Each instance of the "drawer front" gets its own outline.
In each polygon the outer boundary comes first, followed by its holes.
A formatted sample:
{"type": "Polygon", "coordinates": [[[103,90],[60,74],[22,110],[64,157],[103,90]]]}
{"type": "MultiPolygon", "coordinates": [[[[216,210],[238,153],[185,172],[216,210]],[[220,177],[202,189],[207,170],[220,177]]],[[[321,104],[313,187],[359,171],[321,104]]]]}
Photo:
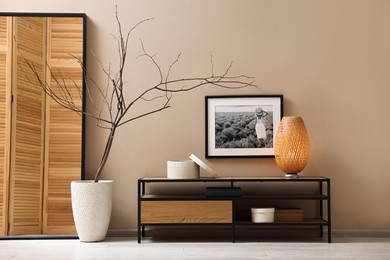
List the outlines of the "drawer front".
{"type": "Polygon", "coordinates": [[[274,221],[277,222],[303,222],[304,220],[304,213],[303,209],[276,209],[274,214],[274,221]]]}
{"type": "Polygon", "coordinates": [[[232,201],[141,201],[141,224],[157,224],[180,223],[232,223],[232,201]]]}

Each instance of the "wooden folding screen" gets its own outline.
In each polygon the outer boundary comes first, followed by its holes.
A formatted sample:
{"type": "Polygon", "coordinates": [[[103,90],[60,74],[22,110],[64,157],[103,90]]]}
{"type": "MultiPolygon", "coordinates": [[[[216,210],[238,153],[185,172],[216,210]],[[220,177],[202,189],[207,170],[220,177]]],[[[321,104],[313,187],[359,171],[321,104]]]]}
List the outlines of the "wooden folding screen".
{"type": "Polygon", "coordinates": [[[68,85],[74,94],[74,102],[82,107],[82,70],[76,59],[69,54],[82,58],[83,50],[83,19],[79,17],[0,17],[0,235],[59,234],[75,234],[71,205],[70,182],[81,178],[82,150],[82,117],[60,106],[42,92],[36,83],[36,77],[23,59],[27,59],[35,68],[41,79],[46,80],[54,89],[56,84],[51,74],[60,77],[69,77],[68,85]],[[81,88],[75,87],[75,83],[81,88]]]}

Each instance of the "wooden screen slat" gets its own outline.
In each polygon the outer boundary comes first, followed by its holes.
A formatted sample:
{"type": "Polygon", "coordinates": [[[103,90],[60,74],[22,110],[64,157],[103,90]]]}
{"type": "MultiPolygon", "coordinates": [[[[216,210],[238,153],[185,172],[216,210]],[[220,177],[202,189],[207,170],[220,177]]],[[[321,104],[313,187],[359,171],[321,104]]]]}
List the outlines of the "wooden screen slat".
{"type": "Polygon", "coordinates": [[[0,235],[4,236],[7,234],[8,226],[8,189],[9,167],[9,154],[10,140],[9,136],[10,126],[10,102],[11,96],[10,89],[11,83],[10,79],[11,69],[11,64],[10,60],[11,56],[11,46],[10,39],[12,39],[12,21],[9,17],[0,17],[0,235]]]}
{"type": "Polygon", "coordinates": [[[31,82],[34,78],[33,74],[17,49],[17,45],[25,58],[32,62],[41,77],[45,77],[44,67],[45,57],[44,51],[45,45],[45,19],[36,17],[14,17],[14,36],[16,40],[13,46],[13,75],[12,91],[14,98],[12,113],[12,133],[11,156],[9,212],[9,222],[10,224],[9,235],[41,234],[42,226],[43,163],[44,133],[44,96],[39,88],[35,87],[31,82]],[[26,74],[29,79],[26,79],[26,74]]]}
{"type": "MultiPolygon", "coordinates": [[[[48,99],[46,110],[46,149],[44,217],[43,230],[43,234],[75,234],[76,232],[74,225],[71,206],[70,183],[73,180],[79,180],[81,176],[82,144],[82,117],[73,112],[65,109],[50,99],[48,99]]],[[[74,55],[78,57],[82,57],[83,47],[83,23],[82,18],[48,18],[49,33],[48,38],[48,62],[54,75],[61,78],[62,74],[71,79],[79,86],[82,87],[82,70],[76,59],[68,54],[74,55]]],[[[68,86],[72,88],[74,93],[74,101],[80,108],[82,103],[82,98],[77,89],[72,86],[72,82],[68,82],[68,86]]],[[[55,82],[52,78],[48,78],[52,88],[55,88],[55,82]]]]}
{"type": "Polygon", "coordinates": [[[6,92],[7,86],[6,79],[6,59],[7,55],[6,51],[7,47],[7,17],[0,17],[0,234],[4,236],[6,233],[6,219],[5,196],[6,184],[5,180],[6,172],[6,157],[5,153],[6,149],[6,134],[5,130],[6,122],[6,92]]]}

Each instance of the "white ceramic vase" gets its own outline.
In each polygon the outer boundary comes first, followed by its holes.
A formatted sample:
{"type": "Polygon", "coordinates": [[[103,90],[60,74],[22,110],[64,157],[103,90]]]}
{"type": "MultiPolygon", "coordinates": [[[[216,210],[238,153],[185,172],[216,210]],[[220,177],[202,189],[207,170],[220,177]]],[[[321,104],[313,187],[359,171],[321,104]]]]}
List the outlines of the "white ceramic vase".
{"type": "Polygon", "coordinates": [[[105,239],[109,224],[111,215],[112,203],[112,187],[113,181],[104,180],[96,182],[89,180],[85,180],[83,181],[72,181],[71,184],[72,206],[74,220],[76,228],[80,241],[85,242],[95,242],[102,241],[105,239]]]}

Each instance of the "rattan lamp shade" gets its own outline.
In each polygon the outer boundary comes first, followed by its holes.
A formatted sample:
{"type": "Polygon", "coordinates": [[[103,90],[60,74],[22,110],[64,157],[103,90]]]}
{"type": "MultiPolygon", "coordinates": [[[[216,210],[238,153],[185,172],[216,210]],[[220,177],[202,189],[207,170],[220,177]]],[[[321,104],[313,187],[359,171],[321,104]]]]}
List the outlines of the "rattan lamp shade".
{"type": "Polygon", "coordinates": [[[278,166],[282,171],[286,173],[285,177],[298,177],[297,173],[301,172],[305,167],[307,163],[309,158],[310,148],[310,143],[308,134],[302,117],[298,116],[284,116],[281,121],[276,135],[275,146],[275,156],[276,162],[278,166]]]}

